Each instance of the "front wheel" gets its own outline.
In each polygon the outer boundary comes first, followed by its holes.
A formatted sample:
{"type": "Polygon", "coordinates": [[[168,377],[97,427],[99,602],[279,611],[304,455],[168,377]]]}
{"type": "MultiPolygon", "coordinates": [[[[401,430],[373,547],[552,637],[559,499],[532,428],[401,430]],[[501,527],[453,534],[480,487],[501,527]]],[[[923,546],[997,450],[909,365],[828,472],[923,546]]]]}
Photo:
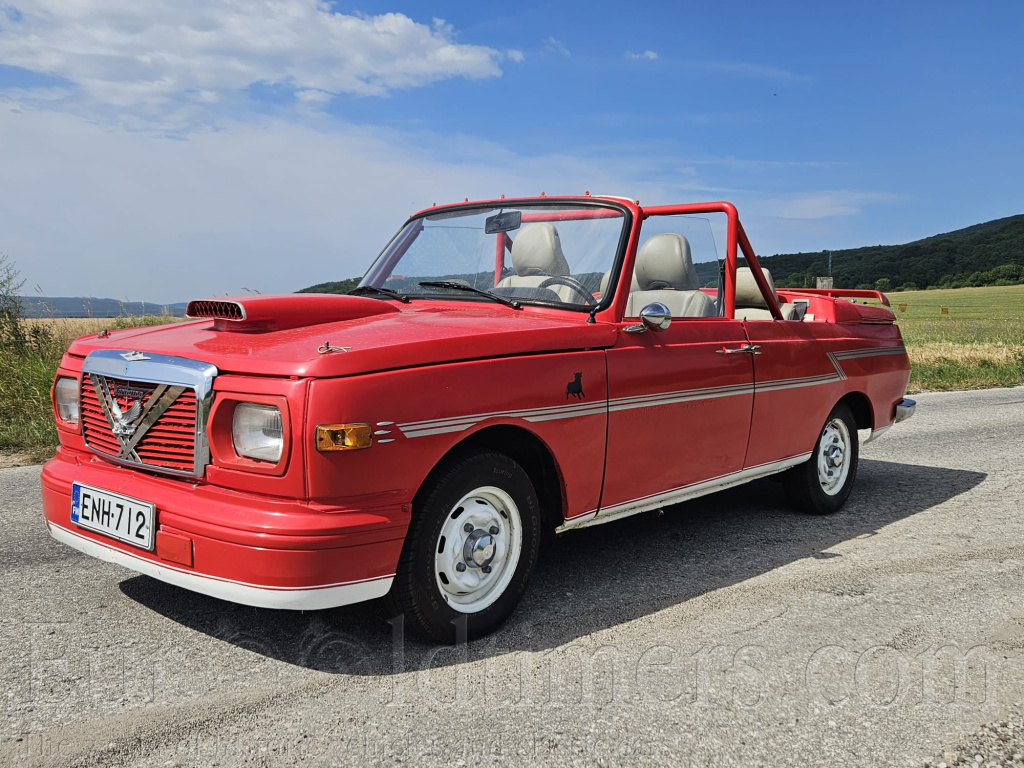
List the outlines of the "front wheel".
{"type": "Polygon", "coordinates": [[[518,463],[502,453],[486,451],[458,455],[437,471],[417,496],[411,522],[387,605],[394,615],[403,614],[412,626],[440,642],[452,643],[461,635],[459,624],[465,622],[465,638],[470,639],[492,632],[510,616],[522,596],[539,551],[541,523],[538,498],[530,478],[518,463]]]}
{"type": "Polygon", "coordinates": [[[813,514],[830,514],[841,508],[850,495],[856,476],[859,457],[859,449],[856,422],[848,406],[840,403],[831,412],[825,422],[810,458],[807,462],[789,470],[784,475],[787,494],[795,507],[813,514]]]}

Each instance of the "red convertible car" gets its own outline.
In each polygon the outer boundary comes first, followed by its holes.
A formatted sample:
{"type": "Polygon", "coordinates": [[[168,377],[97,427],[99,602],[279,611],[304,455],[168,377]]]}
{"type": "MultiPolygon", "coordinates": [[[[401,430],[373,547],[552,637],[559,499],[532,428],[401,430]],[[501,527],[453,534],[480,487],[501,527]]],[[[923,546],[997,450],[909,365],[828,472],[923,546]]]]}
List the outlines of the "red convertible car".
{"type": "Polygon", "coordinates": [[[545,530],[561,533],[626,517],[780,472],[794,506],[818,514],[839,510],[853,489],[858,465],[858,430],[876,436],[914,412],[904,394],[910,372],[907,354],[884,295],[871,291],[779,290],[760,266],[731,203],[643,207],[630,199],[590,197],[502,199],[429,208],[413,216],[390,241],[351,295],[262,295],[192,301],[182,325],[105,332],[77,340],[63,358],[52,392],[61,446],[42,473],[44,512],[51,535],[71,547],[181,587],[234,602],[280,609],[321,609],[381,597],[412,626],[442,642],[488,633],[509,617],[526,588],[545,530]],[[711,223],[716,218],[725,254],[721,259],[711,223]]]}

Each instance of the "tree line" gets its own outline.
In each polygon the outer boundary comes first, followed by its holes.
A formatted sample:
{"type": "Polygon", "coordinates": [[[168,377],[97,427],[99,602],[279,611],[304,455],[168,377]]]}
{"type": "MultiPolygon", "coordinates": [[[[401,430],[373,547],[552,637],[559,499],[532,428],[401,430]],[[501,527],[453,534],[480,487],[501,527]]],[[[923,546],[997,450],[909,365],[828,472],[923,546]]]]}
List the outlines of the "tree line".
{"type": "MultiPolygon", "coordinates": [[[[1024,215],[1018,215],[923,239],[903,245],[866,247],[832,252],[832,274],[836,288],[863,288],[891,291],[1024,284],[1024,215]]],[[[773,255],[760,258],[762,266],[769,268],[779,287],[814,287],[816,277],[828,275],[828,252],[773,255]]]]}

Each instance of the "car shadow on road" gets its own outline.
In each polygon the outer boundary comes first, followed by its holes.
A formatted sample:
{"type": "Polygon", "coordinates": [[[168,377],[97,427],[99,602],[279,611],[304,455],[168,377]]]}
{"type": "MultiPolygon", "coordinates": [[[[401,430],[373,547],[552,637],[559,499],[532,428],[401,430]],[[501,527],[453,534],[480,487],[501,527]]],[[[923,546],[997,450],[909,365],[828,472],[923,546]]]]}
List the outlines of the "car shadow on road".
{"type": "Polygon", "coordinates": [[[752,578],[803,558],[831,559],[842,556],[827,551],[839,543],[872,534],[891,523],[928,510],[974,488],[987,477],[979,472],[862,459],[853,497],[838,514],[822,517],[803,515],[788,509],[781,484],[769,478],[668,508],[660,518],[647,514],[564,535],[544,549],[524,600],[508,623],[499,631],[456,652],[438,652],[438,647],[401,631],[401,622],[387,620],[377,602],[303,613],[240,606],[187,591],[144,576],[132,577],[119,585],[126,596],[181,625],[267,657],[298,666],[336,673],[375,675],[477,659],[518,650],[536,651],[552,648],[752,578]]]}

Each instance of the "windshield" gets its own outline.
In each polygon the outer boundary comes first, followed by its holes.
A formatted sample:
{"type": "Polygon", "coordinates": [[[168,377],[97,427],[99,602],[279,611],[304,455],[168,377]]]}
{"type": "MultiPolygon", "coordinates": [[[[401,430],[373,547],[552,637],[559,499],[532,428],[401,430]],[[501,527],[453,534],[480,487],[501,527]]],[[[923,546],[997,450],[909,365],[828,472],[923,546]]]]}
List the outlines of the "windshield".
{"type": "Polygon", "coordinates": [[[360,289],[387,289],[410,298],[429,295],[480,301],[489,300],[481,291],[515,305],[536,304],[591,310],[602,302],[602,286],[615,261],[628,219],[621,209],[596,205],[552,204],[497,206],[441,212],[412,220],[390,243],[360,283],[360,289]]]}

